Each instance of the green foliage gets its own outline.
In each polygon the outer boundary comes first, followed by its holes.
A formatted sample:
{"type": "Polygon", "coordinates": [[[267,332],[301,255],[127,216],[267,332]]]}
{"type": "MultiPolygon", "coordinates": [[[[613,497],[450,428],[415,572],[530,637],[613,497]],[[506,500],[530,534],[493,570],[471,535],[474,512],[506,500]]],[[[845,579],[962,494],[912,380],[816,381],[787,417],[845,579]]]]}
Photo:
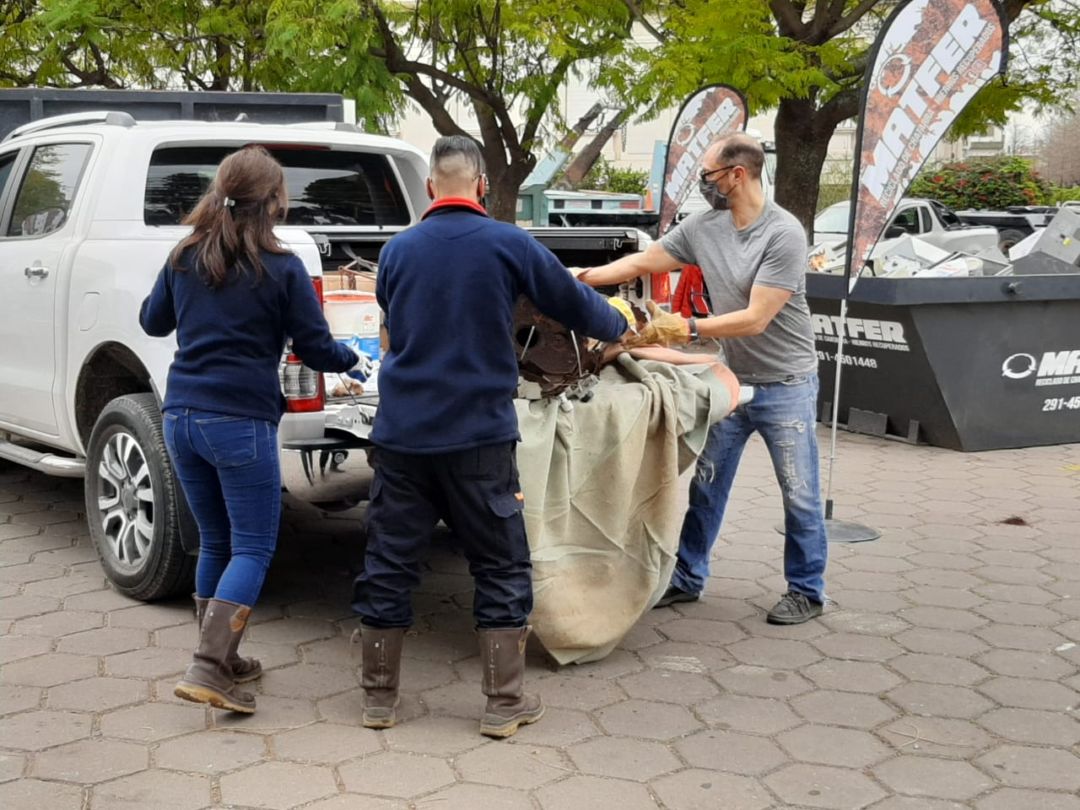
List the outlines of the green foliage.
{"type": "Polygon", "coordinates": [[[909,192],[911,196],[934,199],[953,209],[1001,209],[1008,206],[1046,204],[1051,198],[1051,187],[1034,169],[1029,160],[1013,157],[1005,157],[945,164],[924,169],[914,181],[909,192]]]}
{"type": "MultiPolygon", "coordinates": [[[[869,49],[881,25],[898,4],[897,0],[851,0],[831,5],[827,16],[819,14],[815,4],[791,0],[688,0],[678,3],[662,4],[653,27],[661,38],[627,50],[626,59],[608,65],[603,77],[625,97],[635,99],[647,116],[666,109],[707,83],[722,82],[743,90],[753,113],[768,110],[787,100],[810,100],[818,110],[840,95],[859,91],[869,49]]],[[[1008,113],[1033,106],[1039,109],[1066,103],[1080,81],[1080,13],[1075,4],[1043,0],[1019,0],[1008,5],[1017,18],[1010,24],[1009,69],[1006,79],[993,81],[976,96],[954,125],[952,135],[973,134],[1003,123],[1008,113]]]]}
{"type": "Polygon", "coordinates": [[[626,60],[608,65],[602,77],[624,97],[635,100],[646,117],[666,109],[707,83],[723,82],[742,90],[755,111],[772,108],[786,97],[807,97],[822,88],[832,91],[839,87],[836,76],[865,50],[867,43],[845,35],[818,45],[779,35],[772,6],[791,5],[787,0],[691,0],[676,4],[662,4],[664,17],[657,24],[664,36],[662,43],[646,42],[628,50],[626,60]],[[642,64],[649,66],[644,75],[639,68],[642,64]]]}
{"type": "Polygon", "coordinates": [[[1080,185],[1076,186],[1052,186],[1045,202],[1050,205],[1058,205],[1067,201],[1080,201],[1080,185]]]}
{"type": "MultiPolygon", "coordinates": [[[[752,115],[777,109],[774,131],[779,156],[774,197],[809,228],[819,200],[820,173],[830,140],[838,125],[857,116],[870,48],[886,18],[901,0],[813,0],[682,0],[678,3],[662,4],[652,17],[641,16],[639,25],[653,32],[653,39],[606,65],[601,77],[648,117],[672,107],[703,85],[724,82],[744,92],[752,115]],[[635,68],[635,63],[648,65],[645,71],[635,68]]],[[[1080,81],[1080,9],[1075,0],[1009,0],[1002,4],[1010,22],[1008,76],[991,82],[975,96],[951,127],[950,136],[973,134],[1003,123],[1009,112],[1066,104],[1080,81]]]]}
{"type": "MultiPolygon", "coordinates": [[[[359,115],[388,115],[406,96],[429,115],[438,133],[479,136],[490,182],[489,211],[496,217],[513,221],[518,188],[548,140],[560,137],[565,126],[557,103],[561,87],[574,75],[587,84],[595,81],[597,65],[620,57],[628,41],[633,17],[622,0],[418,0],[412,3],[370,0],[273,0],[268,30],[272,52],[309,55],[296,61],[294,72],[297,80],[329,89],[349,88],[356,96],[359,115]]],[[[648,11],[656,4],[646,1],[640,6],[648,11]]]]}
{"type": "Polygon", "coordinates": [[[816,211],[820,211],[832,204],[851,199],[852,189],[852,170],[853,166],[851,157],[826,163],[821,175],[816,211]]]}
{"type": "Polygon", "coordinates": [[[577,189],[595,190],[644,195],[648,186],[649,172],[642,170],[626,169],[616,167],[601,156],[578,185],[577,189]]]}
{"type": "MultiPolygon", "coordinates": [[[[624,0],[360,0],[137,0],[19,0],[0,4],[0,87],[33,85],[340,92],[356,101],[357,112],[368,129],[381,130],[404,109],[407,97],[425,111],[441,134],[477,134],[487,159],[495,215],[511,219],[518,185],[531,168],[546,141],[563,136],[558,92],[571,77],[594,84],[600,65],[623,57],[634,17],[624,0]]],[[[641,0],[632,6],[648,15],[661,5],[653,0],[641,0]]]]}
{"type": "Polygon", "coordinates": [[[267,33],[272,0],[209,2],[202,0],[163,0],[135,2],[128,0],[25,0],[0,6],[0,86],[133,87],[152,89],[227,90],[287,89],[297,76],[296,66],[315,56],[270,51],[267,33]]]}
{"type": "Polygon", "coordinates": [[[483,133],[485,123],[530,151],[539,146],[541,124],[558,129],[557,91],[575,70],[587,80],[592,74],[589,62],[619,52],[629,31],[631,16],[622,2],[603,0],[597,2],[541,0],[509,3],[498,0],[423,0],[411,4],[370,0],[271,0],[268,25],[269,51],[294,59],[293,79],[311,89],[332,89],[352,94],[362,115],[385,114],[400,108],[406,94],[430,114],[439,132],[445,135],[466,124],[465,116],[477,116],[483,133]]]}
{"type": "Polygon", "coordinates": [[[829,206],[839,202],[851,199],[852,188],[850,182],[839,184],[821,182],[819,189],[816,211],[819,212],[829,206]]]}

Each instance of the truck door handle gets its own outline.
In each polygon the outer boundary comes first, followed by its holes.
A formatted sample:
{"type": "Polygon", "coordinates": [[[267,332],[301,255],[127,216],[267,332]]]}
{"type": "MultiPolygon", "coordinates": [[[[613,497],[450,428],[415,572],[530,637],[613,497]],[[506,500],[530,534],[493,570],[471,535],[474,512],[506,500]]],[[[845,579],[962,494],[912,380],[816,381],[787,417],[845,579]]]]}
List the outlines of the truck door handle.
{"type": "Polygon", "coordinates": [[[46,278],[50,272],[48,268],[40,266],[35,266],[33,267],[27,267],[24,269],[24,273],[27,278],[46,278]]]}

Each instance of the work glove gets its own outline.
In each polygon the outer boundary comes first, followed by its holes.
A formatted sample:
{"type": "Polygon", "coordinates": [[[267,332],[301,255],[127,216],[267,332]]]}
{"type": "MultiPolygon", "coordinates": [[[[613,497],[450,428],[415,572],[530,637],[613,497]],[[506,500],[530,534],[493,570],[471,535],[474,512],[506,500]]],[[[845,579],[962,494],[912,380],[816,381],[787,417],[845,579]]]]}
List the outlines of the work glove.
{"type": "Polygon", "coordinates": [[[624,344],[631,348],[646,345],[658,344],[664,346],[668,346],[677,344],[682,345],[690,342],[690,336],[689,325],[686,319],[676,314],[665,312],[653,301],[649,300],[646,305],[650,320],[638,335],[627,339],[624,344]]]}
{"type": "Polygon", "coordinates": [[[360,382],[366,382],[374,370],[374,363],[371,357],[350,343],[342,342],[356,356],[356,363],[346,372],[347,376],[360,382]]]}
{"type": "Polygon", "coordinates": [[[621,314],[623,315],[627,322],[627,326],[628,330],[636,332],[636,320],[629,302],[622,298],[616,296],[612,296],[607,299],[609,304],[621,314]]]}

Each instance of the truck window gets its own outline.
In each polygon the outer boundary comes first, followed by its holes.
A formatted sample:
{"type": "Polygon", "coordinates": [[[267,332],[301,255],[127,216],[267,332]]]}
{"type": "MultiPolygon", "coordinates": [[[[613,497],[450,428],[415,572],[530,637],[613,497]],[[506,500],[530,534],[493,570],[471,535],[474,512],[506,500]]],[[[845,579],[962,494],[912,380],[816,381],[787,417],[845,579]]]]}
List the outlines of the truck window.
{"type": "Polygon", "coordinates": [[[12,170],[16,158],[18,154],[18,150],[0,156],[0,209],[2,209],[2,203],[3,193],[12,170]]]}
{"type": "MultiPolygon", "coordinates": [[[[283,167],[289,200],[286,224],[337,226],[389,226],[410,224],[409,212],[397,179],[384,155],[320,148],[266,146],[283,167]]],[[[219,164],[237,146],[199,146],[195,147],[166,147],[155,150],[149,166],[144,201],[144,222],[149,225],[178,225],[209,187],[219,164]]]]}
{"type": "Polygon", "coordinates": [[[918,208],[910,207],[898,212],[893,219],[892,226],[900,228],[907,234],[918,234],[920,231],[918,212],[918,208]]]}
{"type": "Polygon", "coordinates": [[[962,224],[958,217],[950,210],[936,201],[931,201],[931,205],[942,224],[946,229],[961,228],[962,224]]]}
{"type": "Polygon", "coordinates": [[[19,149],[16,149],[0,156],[0,233],[4,233],[4,214],[8,204],[8,197],[5,193],[15,162],[19,154],[19,149]]]}
{"type": "Polygon", "coordinates": [[[57,230],[66,222],[84,168],[91,149],[90,144],[49,144],[35,149],[15,200],[14,209],[7,232],[7,236],[42,236],[57,230]]]}

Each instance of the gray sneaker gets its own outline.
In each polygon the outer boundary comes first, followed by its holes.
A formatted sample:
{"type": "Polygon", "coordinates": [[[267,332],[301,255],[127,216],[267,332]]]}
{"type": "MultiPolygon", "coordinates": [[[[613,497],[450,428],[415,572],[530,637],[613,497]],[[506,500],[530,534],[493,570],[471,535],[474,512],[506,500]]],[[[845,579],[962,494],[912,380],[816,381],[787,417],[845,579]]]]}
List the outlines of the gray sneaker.
{"type": "Polygon", "coordinates": [[[781,625],[793,625],[803,623],[822,614],[823,610],[823,605],[812,600],[802,593],[789,590],[767,614],[767,623],[781,625]]]}

